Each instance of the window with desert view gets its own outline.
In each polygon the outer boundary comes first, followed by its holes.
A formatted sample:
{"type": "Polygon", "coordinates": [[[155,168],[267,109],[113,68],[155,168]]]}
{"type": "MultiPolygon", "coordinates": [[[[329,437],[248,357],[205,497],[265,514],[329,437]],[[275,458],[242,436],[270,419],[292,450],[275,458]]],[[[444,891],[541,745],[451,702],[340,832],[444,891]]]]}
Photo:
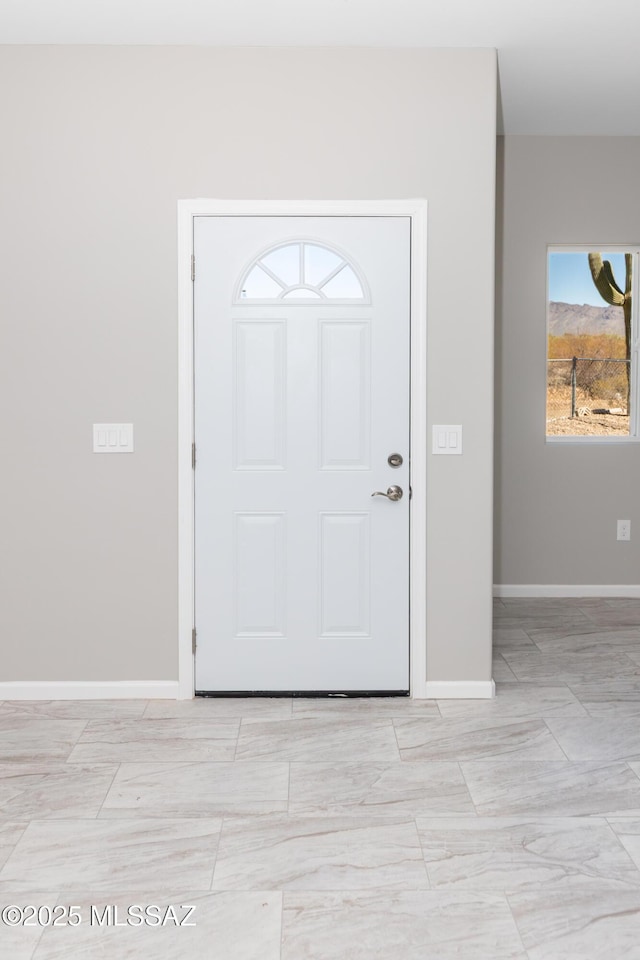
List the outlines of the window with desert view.
{"type": "Polygon", "coordinates": [[[635,413],[637,350],[636,299],[634,295],[637,249],[550,249],[548,256],[547,399],[546,410],[547,438],[629,438],[635,436],[637,419],[635,413]]]}

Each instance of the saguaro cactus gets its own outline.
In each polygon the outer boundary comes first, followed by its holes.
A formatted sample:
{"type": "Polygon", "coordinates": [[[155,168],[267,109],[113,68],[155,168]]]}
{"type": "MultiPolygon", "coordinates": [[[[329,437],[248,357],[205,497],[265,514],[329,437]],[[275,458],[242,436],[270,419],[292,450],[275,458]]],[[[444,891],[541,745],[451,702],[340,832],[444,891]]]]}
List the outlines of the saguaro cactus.
{"type": "Polygon", "coordinates": [[[630,408],[631,326],[633,254],[625,253],[625,288],[624,293],[616,282],[610,261],[602,259],[601,253],[588,253],[588,259],[593,281],[602,298],[609,304],[623,307],[627,368],[627,412],[630,408]]]}

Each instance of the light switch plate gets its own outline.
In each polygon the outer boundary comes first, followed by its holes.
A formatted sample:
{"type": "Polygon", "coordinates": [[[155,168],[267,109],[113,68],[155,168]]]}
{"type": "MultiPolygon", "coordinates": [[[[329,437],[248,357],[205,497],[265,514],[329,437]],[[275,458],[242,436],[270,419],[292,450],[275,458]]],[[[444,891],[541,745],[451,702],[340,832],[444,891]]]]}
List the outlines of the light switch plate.
{"type": "Polygon", "coordinates": [[[93,453],[130,453],[134,451],[133,438],[133,423],[103,423],[101,424],[93,424],[93,453]]]}
{"type": "Polygon", "coordinates": [[[453,455],[462,455],[462,425],[457,425],[433,425],[432,444],[432,450],[433,454],[453,455]]]}

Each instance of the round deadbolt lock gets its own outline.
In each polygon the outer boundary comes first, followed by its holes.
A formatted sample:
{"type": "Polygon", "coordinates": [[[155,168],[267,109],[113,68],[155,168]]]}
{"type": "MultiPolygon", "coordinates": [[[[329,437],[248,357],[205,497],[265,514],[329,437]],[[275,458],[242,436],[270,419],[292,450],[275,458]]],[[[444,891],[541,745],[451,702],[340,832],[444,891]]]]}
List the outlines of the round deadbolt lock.
{"type": "Polygon", "coordinates": [[[403,463],[403,457],[398,453],[392,453],[388,458],[388,463],[391,467],[396,468],[400,467],[403,463]]]}

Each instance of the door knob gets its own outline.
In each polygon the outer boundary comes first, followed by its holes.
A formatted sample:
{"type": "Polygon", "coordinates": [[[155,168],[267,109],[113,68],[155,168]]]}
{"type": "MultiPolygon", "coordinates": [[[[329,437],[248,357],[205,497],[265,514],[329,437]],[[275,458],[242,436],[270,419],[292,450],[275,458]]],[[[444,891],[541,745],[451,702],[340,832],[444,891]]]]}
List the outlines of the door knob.
{"type": "Polygon", "coordinates": [[[372,497],[381,496],[385,497],[393,501],[399,501],[403,496],[403,492],[402,488],[396,485],[388,486],[387,492],[376,491],[371,494],[372,497]]]}

